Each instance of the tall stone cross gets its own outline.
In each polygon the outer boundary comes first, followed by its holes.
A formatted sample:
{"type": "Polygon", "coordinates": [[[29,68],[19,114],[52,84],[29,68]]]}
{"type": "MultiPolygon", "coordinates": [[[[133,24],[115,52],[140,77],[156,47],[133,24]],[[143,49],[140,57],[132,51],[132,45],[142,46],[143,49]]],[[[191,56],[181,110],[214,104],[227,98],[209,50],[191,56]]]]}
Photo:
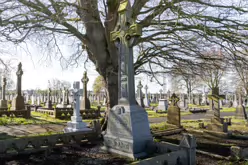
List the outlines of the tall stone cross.
{"type": "Polygon", "coordinates": [[[143,85],[142,85],[140,80],[137,87],[138,89],[138,97],[141,98],[142,98],[142,91],[143,85]]]}
{"type": "Polygon", "coordinates": [[[80,116],[80,82],[74,82],[73,85],[73,93],[74,103],[74,107],[73,116],[78,116],[76,117],[80,116]]]}
{"type": "Polygon", "coordinates": [[[135,97],[134,73],[133,58],[133,49],[132,49],[135,44],[137,40],[142,34],[142,29],[140,25],[136,24],[132,18],[132,9],[129,1],[127,0],[123,0],[120,4],[118,11],[118,21],[116,25],[115,30],[111,32],[110,39],[115,42],[116,47],[117,46],[119,53],[119,62],[118,64],[119,68],[118,72],[119,92],[118,91],[119,97],[119,104],[128,104],[132,105],[136,104],[135,97]]]}
{"type": "Polygon", "coordinates": [[[2,79],[2,100],[6,100],[5,96],[6,92],[6,79],[4,76],[2,79]]]}
{"type": "Polygon", "coordinates": [[[212,100],[213,100],[213,105],[214,103],[213,108],[214,114],[214,118],[219,119],[220,119],[220,106],[219,101],[223,99],[224,99],[225,95],[219,95],[219,88],[217,87],[215,88],[213,88],[210,95],[208,95],[208,98],[212,100]]]}
{"type": "Polygon", "coordinates": [[[83,83],[83,97],[86,98],[87,98],[87,84],[89,80],[87,76],[87,72],[85,70],[82,80],[81,78],[81,82],[83,83]]]}
{"type": "Polygon", "coordinates": [[[16,93],[17,91],[17,96],[21,96],[22,95],[21,90],[22,92],[21,86],[22,88],[22,84],[21,80],[23,73],[21,61],[18,65],[18,69],[16,73],[17,77],[17,87],[16,91],[17,89],[16,93]]]}

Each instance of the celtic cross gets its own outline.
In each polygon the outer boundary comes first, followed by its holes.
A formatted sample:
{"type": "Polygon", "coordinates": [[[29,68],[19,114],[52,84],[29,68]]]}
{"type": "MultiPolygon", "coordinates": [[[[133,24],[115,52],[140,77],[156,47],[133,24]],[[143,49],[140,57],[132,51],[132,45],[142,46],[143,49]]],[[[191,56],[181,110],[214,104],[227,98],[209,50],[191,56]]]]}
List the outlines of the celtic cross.
{"type": "Polygon", "coordinates": [[[135,96],[134,75],[133,56],[133,52],[132,48],[136,42],[139,36],[140,37],[142,33],[142,29],[139,25],[135,23],[132,17],[132,9],[129,0],[122,0],[118,9],[118,20],[114,31],[112,31],[110,37],[111,41],[115,42],[116,47],[117,46],[119,54],[119,60],[118,64],[119,68],[118,73],[119,93],[118,91],[119,97],[119,104],[123,103],[128,104],[136,104],[135,96]]]}

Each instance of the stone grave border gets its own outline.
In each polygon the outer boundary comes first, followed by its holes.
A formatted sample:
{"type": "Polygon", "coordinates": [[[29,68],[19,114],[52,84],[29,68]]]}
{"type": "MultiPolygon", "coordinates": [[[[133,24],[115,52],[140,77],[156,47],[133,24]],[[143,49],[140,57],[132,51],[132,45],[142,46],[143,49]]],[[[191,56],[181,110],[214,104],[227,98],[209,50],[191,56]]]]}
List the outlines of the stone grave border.
{"type": "Polygon", "coordinates": [[[89,131],[78,132],[66,133],[57,134],[41,136],[34,136],[26,137],[11,139],[0,140],[0,157],[5,157],[9,155],[16,155],[26,153],[33,153],[43,151],[47,151],[50,149],[58,147],[62,147],[67,145],[78,144],[85,140],[92,141],[99,139],[101,133],[99,120],[94,120],[92,125],[93,129],[89,131]]]}
{"type": "MultiPolygon", "coordinates": [[[[65,120],[70,119],[73,114],[73,108],[56,108],[52,109],[38,108],[38,106],[35,110],[35,112],[44,113],[42,114],[47,114],[52,117],[58,119],[65,120]]],[[[80,110],[80,113],[83,119],[94,119],[99,118],[101,117],[100,108],[99,106],[97,110],[90,109],[88,110],[80,110]]]]}
{"type": "Polygon", "coordinates": [[[0,113],[0,117],[3,117],[5,115],[8,117],[22,117],[27,119],[31,117],[31,110],[30,106],[25,106],[25,110],[8,110],[8,108],[4,109],[1,109],[0,113]]]}

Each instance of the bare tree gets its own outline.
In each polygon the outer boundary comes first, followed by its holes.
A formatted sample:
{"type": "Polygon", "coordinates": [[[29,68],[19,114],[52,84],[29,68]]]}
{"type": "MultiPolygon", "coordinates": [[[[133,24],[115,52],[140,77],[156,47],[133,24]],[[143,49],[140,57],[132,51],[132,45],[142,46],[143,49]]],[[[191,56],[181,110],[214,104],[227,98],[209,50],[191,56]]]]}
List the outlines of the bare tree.
{"type": "MultiPolygon", "coordinates": [[[[4,0],[0,2],[0,10],[1,14],[0,23],[0,41],[5,42],[12,42],[16,44],[24,42],[31,41],[45,48],[49,55],[53,53],[65,64],[76,64],[81,57],[87,53],[87,59],[94,63],[96,69],[106,82],[109,95],[109,105],[111,107],[117,104],[118,96],[118,53],[116,47],[110,40],[110,32],[114,30],[118,16],[118,8],[121,0],[104,0],[100,1],[94,0],[32,0],[4,0]],[[66,40],[71,43],[70,46],[76,51],[68,58],[63,56],[60,45],[66,40]]],[[[155,76],[157,73],[166,72],[172,68],[164,66],[161,59],[164,59],[175,65],[182,62],[188,65],[196,65],[201,67],[202,63],[200,59],[204,59],[203,50],[214,44],[219,45],[231,53],[237,47],[243,47],[247,46],[246,37],[247,26],[246,22],[247,18],[242,15],[247,12],[247,1],[242,0],[225,3],[218,1],[186,0],[173,0],[169,1],[161,0],[132,0],[132,18],[143,27],[143,37],[138,40],[137,45],[142,51],[134,57],[136,60],[134,65],[136,73],[146,73],[151,76],[155,76]],[[163,67],[163,70],[154,70],[155,66],[163,67]]]]}

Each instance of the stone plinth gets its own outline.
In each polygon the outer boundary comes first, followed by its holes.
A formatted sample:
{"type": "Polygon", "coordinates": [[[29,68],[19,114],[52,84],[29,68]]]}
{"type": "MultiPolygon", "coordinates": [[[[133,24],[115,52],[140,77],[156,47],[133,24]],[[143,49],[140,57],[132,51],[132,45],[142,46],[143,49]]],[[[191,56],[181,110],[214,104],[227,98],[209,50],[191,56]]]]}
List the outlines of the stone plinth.
{"type": "Polygon", "coordinates": [[[93,130],[89,128],[88,128],[86,124],[86,122],[85,124],[82,120],[82,117],[80,116],[71,116],[71,121],[67,123],[67,127],[63,129],[65,130],[64,131],[65,133],[72,132],[87,131],[93,130]]]}
{"type": "Polygon", "coordinates": [[[72,108],[72,106],[71,105],[63,104],[59,104],[55,106],[57,107],[55,108],[72,108]]]}
{"type": "Polygon", "coordinates": [[[6,100],[0,100],[0,110],[3,110],[8,109],[8,101],[6,100]]]}
{"type": "Polygon", "coordinates": [[[147,113],[144,109],[138,105],[116,105],[110,110],[109,115],[106,134],[104,136],[104,145],[103,149],[108,151],[132,158],[139,158],[143,157],[147,155],[145,152],[146,146],[149,141],[154,141],[150,131],[149,123],[147,113]]]}
{"type": "Polygon", "coordinates": [[[157,108],[159,109],[157,110],[167,111],[168,109],[168,103],[167,99],[159,99],[159,103],[157,108]]]}
{"type": "Polygon", "coordinates": [[[20,95],[16,96],[12,101],[12,103],[11,110],[24,110],[25,108],[24,97],[20,95]]]}

